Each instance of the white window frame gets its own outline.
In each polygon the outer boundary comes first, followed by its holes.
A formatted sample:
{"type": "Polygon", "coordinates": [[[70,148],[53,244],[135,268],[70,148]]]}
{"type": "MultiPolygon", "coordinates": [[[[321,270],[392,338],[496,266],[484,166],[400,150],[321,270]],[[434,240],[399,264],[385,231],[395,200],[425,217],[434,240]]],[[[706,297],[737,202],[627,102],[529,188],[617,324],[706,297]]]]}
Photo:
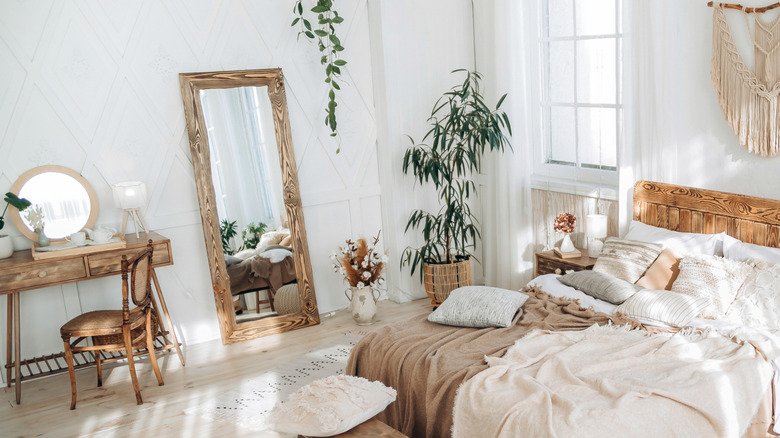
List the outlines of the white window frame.
{"type": "MultiPolygon", "coordinates": [[[[531,114],[532,126],[536,127],[532,133],[534,144],[534,174],[532,180],[534,188],[546,189],[554,185],[560,191],[582,194],[596,188],[617,188],[620,163],[620,152],[623,142],[623,120],[624,110],[622,52],[624,41],[621,21],[622,7],[622,0],[616,0],[616,28],[618,32],[613,34],[557,37],[550,38],[543,34],[545,27],[547,0],[538,0],[533,3],[536,9],[531,16],[535,18],[533,25],[528,26],[528,39],[534,43],[530,55],[531,59],[536,59],[539,63],[528,63],[539,67],[528,70],[529,78],[529,96],[534,96],[539,100],[530,103],[535,110],[531,114]],[[605,38],[614,38],[616,42],[616,104],[593,104],[577,103],[576,72],[576,63],[573,70],[574,80],[574,102],[551,102],[548,98],[548,75],[545,70],[549,68],[548,53],[543,47],[550,41],[580,41],[605,38]],[[549,136],[549,111],[550,107],[568,107],[575,108],[575,141],[579,141],[577,133],[577,108],[616,108],[616,166],[614,170],[607,170],[580,166],[579,156],[575,165],[556,164],[548,162],[548,140],[543,136],[549,136]]],[[[576,19],[576,1],[573,2],[572,20],[576,19]]],[[[575,64],[577,59],[575,42],[574,54],[575,64]]],[[[580,150],[575,145],[575,155],[580,150]]],[[[576,34],[576,23],[573,24],[576,34]]]]}

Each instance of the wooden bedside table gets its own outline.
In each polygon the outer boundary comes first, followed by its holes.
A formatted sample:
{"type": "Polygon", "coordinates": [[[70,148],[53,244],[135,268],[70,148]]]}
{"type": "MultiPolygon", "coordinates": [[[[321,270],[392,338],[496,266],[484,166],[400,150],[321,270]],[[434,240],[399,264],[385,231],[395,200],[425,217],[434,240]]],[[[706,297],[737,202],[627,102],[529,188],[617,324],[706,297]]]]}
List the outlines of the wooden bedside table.
{"type": "Polygon", "coordinates": [[[559,274],[563,274],[568,270],[579,271],[592,269],[597,259],[589,257],[586,250],[580,250],[583,254],[580,258],[574,258],[564,259],[558,256],[551,250],[547,251],[539,252],[535,253],[535,264],[536,268],[535,273],[536,276],[553,273],[559,274]]]}

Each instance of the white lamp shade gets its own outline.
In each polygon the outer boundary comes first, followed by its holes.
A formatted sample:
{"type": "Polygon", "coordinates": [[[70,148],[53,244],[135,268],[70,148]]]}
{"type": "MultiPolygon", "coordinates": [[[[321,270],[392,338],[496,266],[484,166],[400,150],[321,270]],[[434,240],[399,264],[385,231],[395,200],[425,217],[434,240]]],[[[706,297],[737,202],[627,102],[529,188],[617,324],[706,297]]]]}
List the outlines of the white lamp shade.
{"type": "Polygon", "coordinates": [[[115,203],[119,208],[126,209],[135,209],[145,206],[146,202],[146,190],[145,183],[138,181],[129,181],[127,182],[121,182],[112,185],[114,199],[115,203]]]}
{"type": "Polygon", "coordinates": [[[586,216],[586,233],[587,237],[596,239],[603,238],[607,236],[607,225],[608,219],[606,215],[591,214],[586,216]]]}

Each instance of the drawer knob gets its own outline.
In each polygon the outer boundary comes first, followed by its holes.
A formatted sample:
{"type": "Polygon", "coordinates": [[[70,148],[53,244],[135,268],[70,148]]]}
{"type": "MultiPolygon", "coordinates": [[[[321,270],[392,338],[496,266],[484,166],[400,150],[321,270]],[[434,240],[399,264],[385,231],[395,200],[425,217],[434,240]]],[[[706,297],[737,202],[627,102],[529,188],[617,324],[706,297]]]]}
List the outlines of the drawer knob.
{"type": "Polygon", "coordinates": [[[47,274],[46,271],[40,271],[38,274],[39,278],[43,278],[46,277],[47,274]]]}
{"type": "Polygon", "coordinates": [[[562,274],[562,272],[560,268],[556,268],[555,270],[555,274],[560,275],[562,274]]]}

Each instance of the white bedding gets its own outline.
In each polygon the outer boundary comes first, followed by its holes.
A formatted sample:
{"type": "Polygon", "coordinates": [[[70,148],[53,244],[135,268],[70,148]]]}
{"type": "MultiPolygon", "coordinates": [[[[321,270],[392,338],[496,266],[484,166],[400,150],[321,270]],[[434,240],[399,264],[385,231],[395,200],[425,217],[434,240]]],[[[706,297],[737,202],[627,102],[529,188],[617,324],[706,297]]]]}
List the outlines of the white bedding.
{"type": "MultiPolygon", "coordinates": [[[[780,388],[780,331],[770,330],[746,326],[739,323],[738,318],[729,318],[729,320],[722,320],[695,318],[687,324],[692,327],[707,330],[711,330],[724,335],[750,341],[771,361],[774,370],[773,381],[775,388],[780,388]]],[[[577,299],[583,307],[592,307],[594,310],[608,314],[613,314],[617,306],[590,296],[578,290],[560,283],[557,279],[560,275],[552,274],[546,274],[531,280],[528,285],[536,285],[551,296],[577,299]]],[[[780,397],[774,396],[774,412],[780,412],[780,397]]],[[[776,434],[780,434],[780,422],[776,422],[773,430],[776,434]]],[[[661,325],[648,321],[641,321],[648,325],[661,325]]]]}

